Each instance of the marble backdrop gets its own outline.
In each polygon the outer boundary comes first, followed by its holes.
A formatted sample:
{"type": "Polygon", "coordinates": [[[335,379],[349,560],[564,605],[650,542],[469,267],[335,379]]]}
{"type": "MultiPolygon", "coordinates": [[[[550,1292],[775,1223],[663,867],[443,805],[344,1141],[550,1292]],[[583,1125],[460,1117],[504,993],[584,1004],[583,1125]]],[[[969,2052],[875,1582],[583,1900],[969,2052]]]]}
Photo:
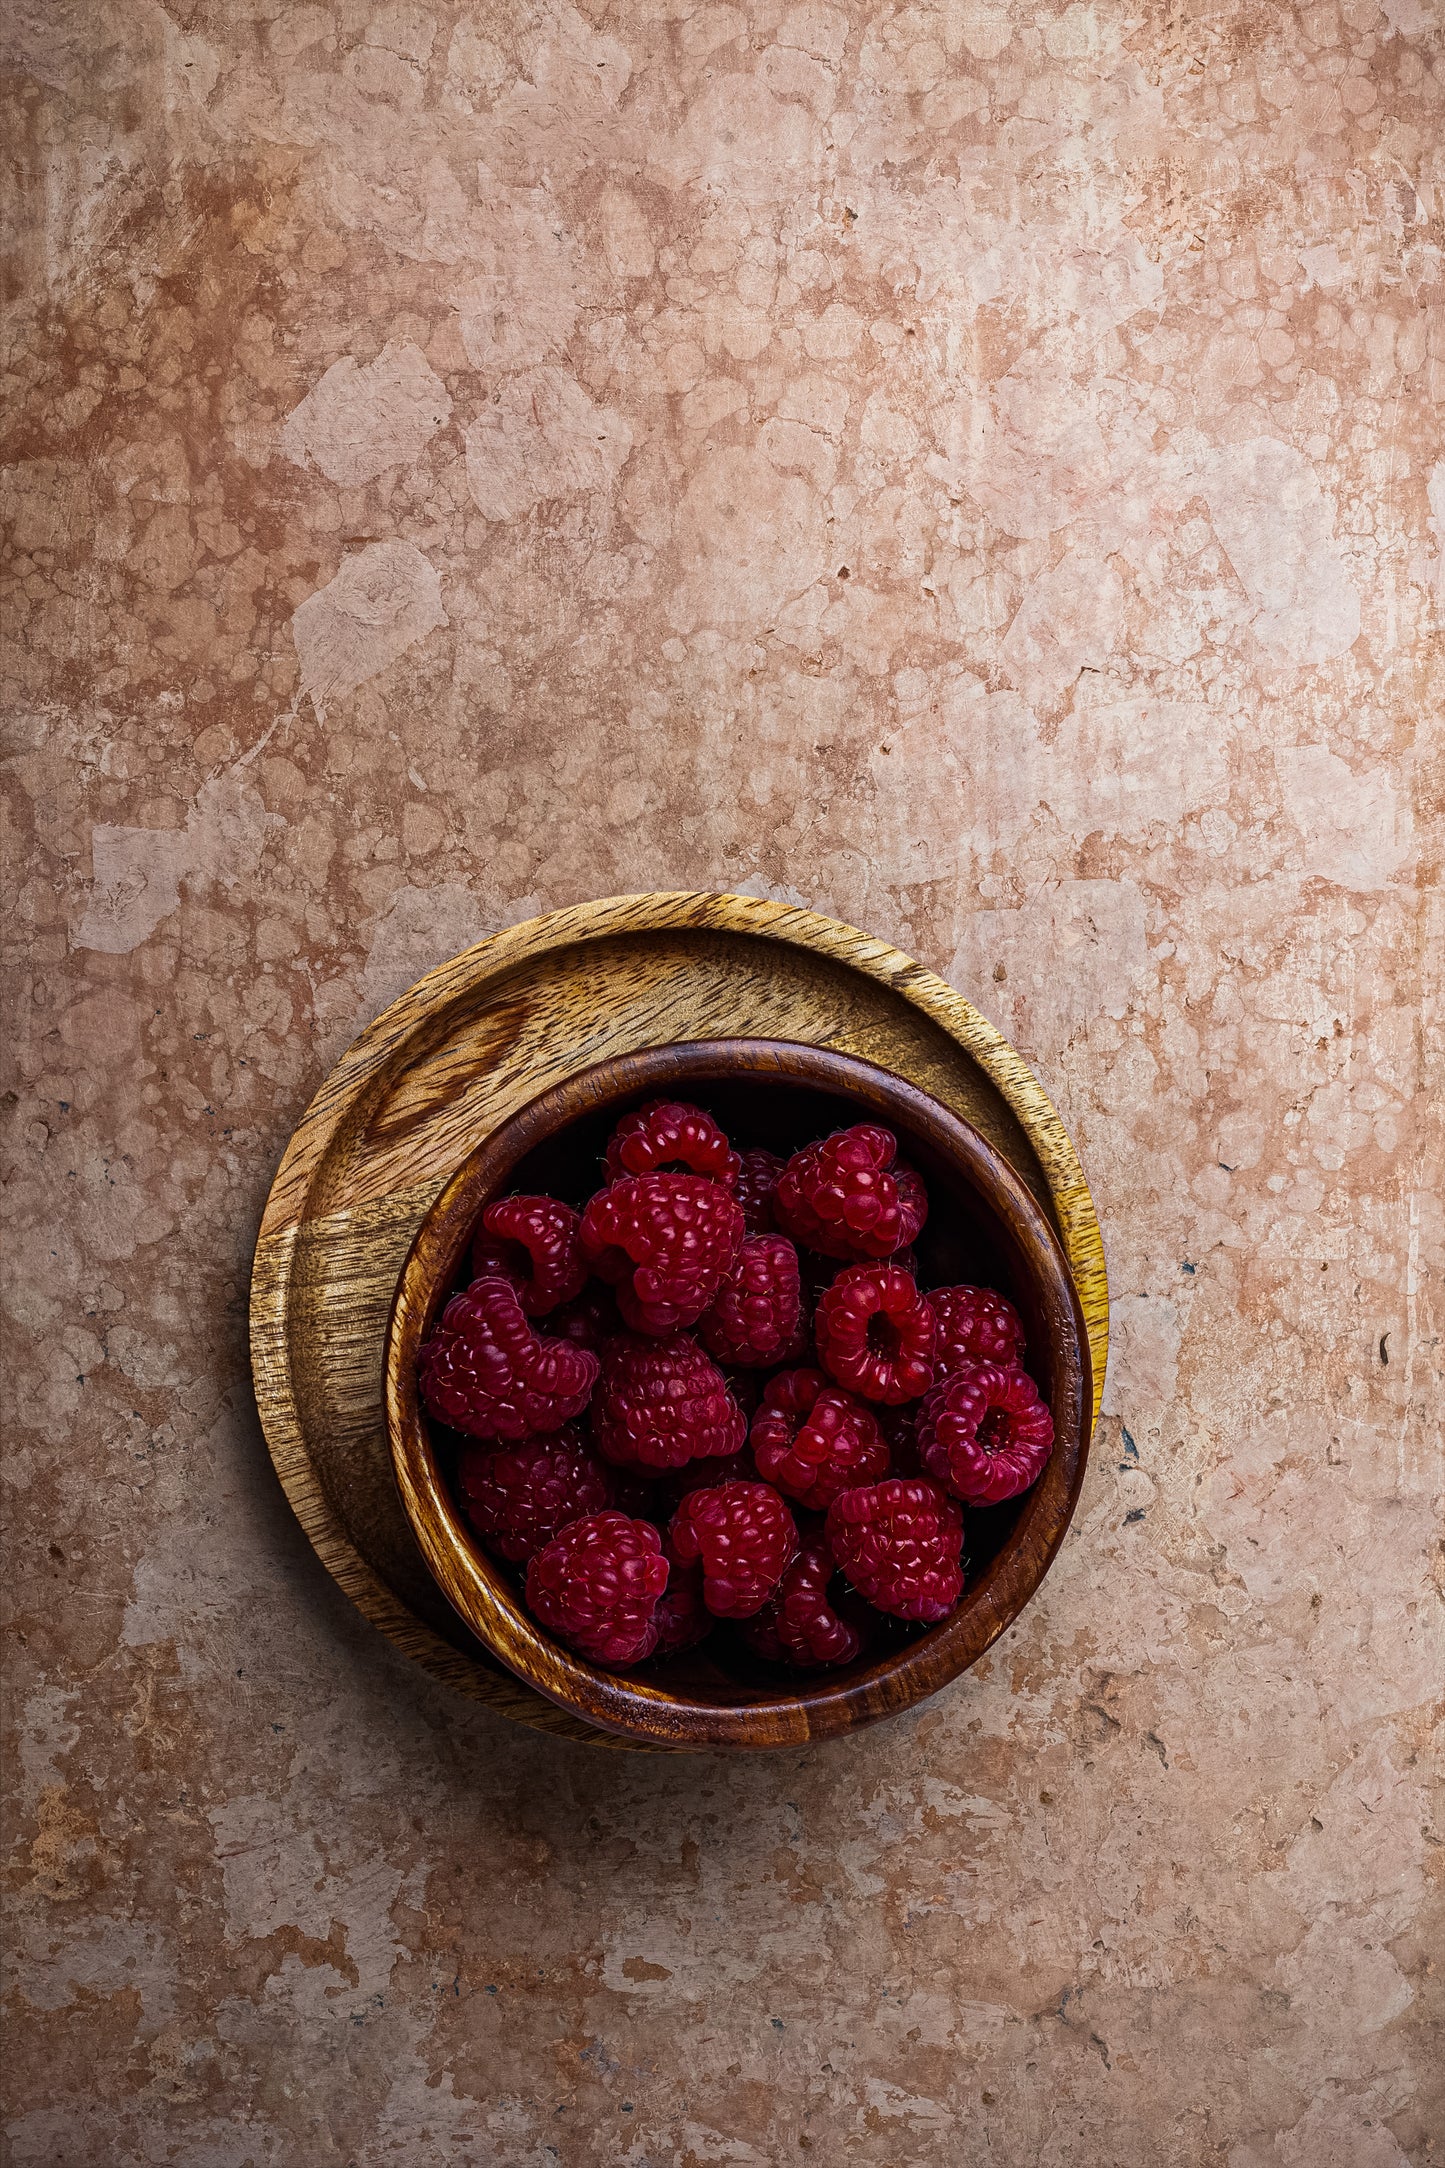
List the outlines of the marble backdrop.
{"type": "Polygon", "coordinates": [[[9,1076],[11,1857],[10,2156],[19,2168],[548,2168],[832,2168],[1397,2168],[1441,2157],[1441,1808],[1429,1804],[1430,1699],[1439,1693],[1439,1129],[1426,1131],[1445,614],[1445,19],[1436,0],[937,0],[510,1],[8,0],[11,285],[3,459],[12,1032],[9,1076]],[[613,1757],[519,1732],[415,1674],[329,1587],[278,1496],[249,1399],[243,1328],[250,1247],[272,1169],[307,1098],[355,1030],[423,969],[489,929],[590,895],[701,886],[801,900],[895,940],[971,995],[1035,1062],[1076,1136],[1104,1218],[1116,1304],[1105,1422],[1075,1532],[1041,1596],[980,1669],[923,1711],[850,1743],[746,1765],[613,1757]]]}

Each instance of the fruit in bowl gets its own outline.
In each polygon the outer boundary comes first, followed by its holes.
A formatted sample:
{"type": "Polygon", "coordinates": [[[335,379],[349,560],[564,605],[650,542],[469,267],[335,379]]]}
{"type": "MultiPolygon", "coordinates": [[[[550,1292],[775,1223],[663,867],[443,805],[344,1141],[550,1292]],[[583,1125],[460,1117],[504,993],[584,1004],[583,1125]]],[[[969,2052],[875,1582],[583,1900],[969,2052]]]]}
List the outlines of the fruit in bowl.
{"type": "Polygon", "coordinates": [[[598,1186],[579,1213],[562,1197],[514,1192],[484,1207],[470,1247],[469,1284],[452,1296],[418,1358],[419,1395],[429,1416],[472,1439],[454,1475],[460,1506],[486,1550],[517,1572],[520,1597],[535,1620],[576,1652],[608,1667],[634,1667],[679,1645],[666,1603],[696,1566],[686,1645],[770,1610],[770,1632],[748,1646],[783,1666],[810,1670],[855,1659],[867,1638],[858,1608],[930,1625],[952,1613],[964,1591],[965,1505],[1000,1505],[1038,1481],[1053,1445],[1053,1420],[1024,1364],[1027,1342],[1018,1312],[998,1288],[919,1285],[915,1247],[931,1211],[926,1181],[900,1158],[898,1137],[883,1123],[852,1123],[780,1157],[751,1146],[748,1209],[778,1231],[751,1234],[737,1192],[745,1161],[710,1110],[683,1100],[653,1099],[622,1117],[603,1149],[598,1186]],[[587,1294],[589,1273],[614,1296],[620,1325],[593,1350],[547,1332],[548,1313],[587,1294]],[[915,1408],[920,1471],[898,1471],[873,1409],[915,1408]],[[763,1390],[749,1426],[717,1361],[756,1370],[763,1390]],[[800,1249],[829,1262],[811,1327],[804,1322],[800,1249]],[[783,1586],[804,1547],[797,1516],[810,1510],[827,1518],[808,1530],[804,1568],[783,1586]],[[666,1478],[684,1469],[690,1480],[681,1498],[666,1478]],[[619,1510],[615,1469],[629,1476],[619,1510]]]}
{"type": "Polygon", "coordinates": [[[424,1218],[397,1286],[385,1352],[388,1430],[402,1502],[430,1572],[490,1655],[589,1724],[651,1745],[761,1748],[825,1736],[916,1703],[975,1660],[1030,1597],[1064,1534],[1087,1453],[1089,1374],[1079,1301],[1045,1209],[998,1149],[949,1108],[870,1063],[814,1046],[737,1039],[658,1048],[597,1065],[516,1110],[458,1170],[424,1218]]]}

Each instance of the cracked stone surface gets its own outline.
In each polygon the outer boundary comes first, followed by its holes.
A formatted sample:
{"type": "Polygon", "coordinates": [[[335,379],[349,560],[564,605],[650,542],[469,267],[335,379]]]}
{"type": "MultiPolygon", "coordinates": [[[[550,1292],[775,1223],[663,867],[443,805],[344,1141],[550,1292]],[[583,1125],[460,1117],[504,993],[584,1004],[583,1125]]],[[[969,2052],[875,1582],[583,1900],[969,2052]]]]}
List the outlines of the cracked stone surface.
{"type": "Polygon", "coordinates": [[[1439,1038],[1440,715],[1445,704],[1445,21],[1438,1],[924,0],[479,0],[11,0],[3,36],[13,178],[2,468],[11,1030],[7,1040],[8,2156],[20,2168],[764,2168],[801,2158],[885,2168],[1421,2168],[1445,2155],[1441,1805],[1430,1751],[1440,1689],[1440,1134],[1422,1090],[1439,1038]],[[1077,1138],[1105,1223],[1116,1302],[1106,1417],[1075,1531],[1039,1598],[979,1669],[915,1715],[840,1746],[743,1765],[609,1756],[523,1733],[434,1686],[353,1613],[313,1561],[271,1478],[249,1397],[243,1330],[249,1251],[271,1172],[305,1101],[354,1031],[425,968],[490,928],[588,896],[653,887],[735,888],[807,902],[894,940],[968,992],[1036,1063],[1077,1138]]]}

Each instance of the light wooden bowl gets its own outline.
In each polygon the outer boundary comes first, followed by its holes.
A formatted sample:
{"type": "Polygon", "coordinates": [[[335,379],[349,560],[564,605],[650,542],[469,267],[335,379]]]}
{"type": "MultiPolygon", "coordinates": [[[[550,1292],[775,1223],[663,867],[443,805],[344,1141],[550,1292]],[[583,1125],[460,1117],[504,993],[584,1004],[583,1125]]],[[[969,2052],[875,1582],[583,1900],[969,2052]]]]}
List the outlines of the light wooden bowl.
{"type": "Polygon", "coordinates": [[[974,1663],[1030,1600],[1059,1548],[1082,1482],[1093,1412],[1088,1340],[1075,1283],[1050,1221],[1032,1191],[977,1129],[922,1090],[870,1062],[811,1045],[746,1037],[655,1047],[587,1068],[523,1105],[459,1165],[420,1223],[397,1285],[388,1325],[384,1369],[388,1437],[403,1508],[431,1573],[473,1635],[520,1680],[581,1722],[634,1744],[666,1748],[757,1750],[826,1738],[917,1704],[974,1663]],[[658,1094],[701,1098],[747,1141],[793,1145],[854,1118],[884,1120],[929,1181],[934,1207],[918,1246],[925,1285],[967,1278],[1003,1287],[1021,1311],[1028,1335],[1028,1362],[1053,1413],[1057,1444],[1040,1483],[1008,1506],[965,1512],[965,1550],[971,1565],[963,1599],[954,1615],[900,1647],[833,1673],[784,1675],[727,1642],[667,1658],[637,1673],[607,1671],[569,1653],[529,1618],[510,1581],[475,1541],[459,1510],[416,1388],[418,1350],[456,1281],[479,1214],[491,1198],[520,1184],[582,1198],[594,1185],[601,1146],[621,1111],[658,1094]]]}
{"type": "Polygon", "coordinates": [[[573,904],[500,931],[435,967],[376,1018],[338,1058],[288,1141],[268,1197],[256,1244],[251,1293],[251,1347],[257,1406],[275,1471],[321,1569],[406,1660],[504,1719],[605,1752],[669,1751],[598,1729],[524,1684],[466,1625],[430,1572],[400,1501],[387,1432],[382,1354],[399,1275],[421,1223],[457,1169],[525,1105],[600,1061],[692,1039],[768,1038],[816,1046],[878,1064],[950,1109],[997,1150],[1047,1213],[1068,1259],[1088,1327],[1096,1417],[1108,1352],[1108,1283],[1099,1221],[1080,1162],[1060,1116],[1028,1064],[960,991],[878,937],[792,905],[733,894],[690,892],[615,896],[573,904]]]}

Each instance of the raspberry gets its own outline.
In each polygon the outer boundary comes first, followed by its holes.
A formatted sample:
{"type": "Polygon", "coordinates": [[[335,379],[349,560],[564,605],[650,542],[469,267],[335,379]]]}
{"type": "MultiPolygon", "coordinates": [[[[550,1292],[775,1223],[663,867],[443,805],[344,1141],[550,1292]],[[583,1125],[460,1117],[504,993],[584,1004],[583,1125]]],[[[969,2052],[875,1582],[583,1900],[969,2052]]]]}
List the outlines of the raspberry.
{"type": "Polygon", "coordinates": [[[928,1217],[929,1205],[928,1193],[923,1179],[912,1165],[900,1159],[894,1162],[891,1172],[898,1193],[905,1237],[899,1249],[905,1249],[912,1245],[928,1217]]]}
{"type": "Polygon", "coordinates": [[[773,1207],[773,1194],[785,1163],[779,1156],[763,1148],[753,1148],[742,1153],[736,1193],[743,1210],[747,1232],[754,1235],[777,1230],[773,1207]]]}
{"type": "Polygon", "coordinates": [[[1023,1325],[1016,1310],[1003,1295],[992,1289],[961,1284],[931,1290],[926,1298],[937,1319],[936,1365],[939,1376],[947,1375],[969,1360],[1007,1365],[1021,1358],[1025,1342],[1023,1325]]]}
{"type": "Polygon", "coordinates": [[[868,1400],[897,1405],[918,1397],[929,1386],[934,1373],[935,1321],[933,1312],[910,1276],[890,1265],[859,1264],[843,1269],[820,1299],[817,1316],[817,1343],[821,1362],[834,1378],[868,1400]]]}
{"type": "Polygon", "coordinates": [[[608,1144],[604,1164],[609,1181],[663,1171],[686,1172],[734,1187],[741,1162],[712,1116],[700,1108],[683,1102],[656,1100],[622,1119],[608,1144]]]}
{"type": "Polygon", "coordinates": [[[836,1561],[853,1587],[879,1609],[896,1617],[933,1622],[947,1615],[962,1594],[962,1516],[956,1503],[935,1483],[924,1479],[889,1478],[880,1483],[843,1492],[829,1508],[825,1532],[836,1561]]]}
{"type": "Polygon", "coordinates": [[[605,1343],[623,1329],[620,1314],[610,1290],[593,1285],[572,1301],[548,1315],[548,1332],[599,1354],[605,1343]]]}
{"type": "Polygon", "coordinates": [[[929,1391],[919,1418],[919,1450],[926,1471],[968,1504],[994,1505],[1022,1493],[1036,1481],[1050,1456],[1054,1435],[1052,1417],[1033,1380],[1018,1366],[982,1362],[965,1364],[929,1391]]]}
{"type": "Polygon", "coordinates": [[[459,1458],[458,1479],[469,1520],[491,1550],[511,1561],[527,1561],[572,1520],[607,1509],[613,1502],[613,1486],[608,1472],[585,1446],[579,1433],[570,1427],[552,1436],[529,1438],[496,1450],[468,1446],[459,1458]]]}
{"type": "Polygon", "coordinates": [[[927,1200],[920,1177],[909,1167],[894,1164],[898,1141],[889,1130],[877,1124],[860,1124],[841,1131],[792,1155],[779,1179],[773,1198],[776,1223],[796,1241],[828,1256],[845,1259],[884,1258],[913,1241],[926,1218],[927,1200]]]}
{"type": "Polygon", "coordinates": [[[470,1436],[514,1439],[558,1430],[586,1407],[600,1368],[596,1355],[567,1341],[541,1337],[523,1311],[516,1286],[508,1278],[489,1276],[474,1280],[465,1292],[453,1295],[419,1357],[420,1394],[430,1415],[470,1436]]]}
{"type": "Polygon", "coordinates": [[[591,1412],[593,1439],[605,1461],[655,1472],[679,1467],[694,1458],[723,1457],[742,1450],[747,1428],[720,1372],[701,1348],[685,1334],[662,1339],[623,1333],[603,1350],[601,1377],[591,1412]]]}
{"type": "Polygon", "coordinates": [[[805,1668],[842,1664],[854,1660],[862,1651],[866,1636],[862,1624],[850,1621],[830,1599],[829,1586],[836,1576],[835,1561],[825,1538],[807,1543],[783,1575],[775,1595],[760,1614],[743,1628],[744,1638],[757,1654],[805,1668]]]}
{"type": "Polygon", "coordinates": [[[889,1471],[890,1457],[874,1415],[865,1404],[814,1369],[798,1369],[775,1376],[765,1388],[763,1403],[752,1423],[750,1438],[759,1474],[805,1507],[822,1512],[843,1489],[877,1480],[889,1471]]]}
{"type": "Polygon", "coordinates": [[[531,1316],[541,1315],[579,1295],[588,1277],[578,1240],[579,1215],[565,1203],[547,1196],[519,1195],[497,1200],[485,1209],[473,1245],[471,1264],[473,1278],[501,1275],[514,1280],[523,1309],[531,1316]]]}
{"type": "Polygon", "coordinates": [[[701,1559],[704,1578],[704,1602],[713,1615],[740,1619],[758,1612],[773,1592],[798,1548],[797,1530],[791,1514],[778,1492],[765,1483],[732,1482],[691,1492],[680,1504],[669,1529],[678,1559],[685,1564],[701,1559]]]}
{"type": "Polygon", "coordinates": [[[669,1535],[664,1534],[662,1540],[663,1554],[669,1563],[669,1581],[656,1613],[658,1629],[656,1654],[672,1653],[696,1645],[711,1631],[715,1620],[704,1602],[702,1566],[697,1562],[685,1566],[679,1559],[669,1535]]]}
{"type": "Polygon", "coordinates": [[[526,1600],[533,1614],[544,1627],[587,1658],[605,1665],[629,1665],[651,1654],[658,1640],[657,1605],[668,1583],[669,1570],[658,1531],[646,1523],[610,1510],[575,1519],[529,1561],[526,1577],[526,1600]]]}
{"type": "Polygon", "coordinates": [[[663,1335],[695,1322],[709,1306],[736,1262],[744,1237],[743,1213],[730,1191],[717,1182],[696,1176],[659,1173],[623,1178],[596,1195],[585,1208],[581,1225],[581,1245],[591,1267],[617,1288],[617,1300],[626,1323],[634,1329],[663,1335]]]}
{"type": "Polygon", "coordinates": [[[746,1367],[763,1367],[796,1357],[801,1346],[802,1302],[797,1253],[790,1241],[777,1234],[751,1237],[743,1243],[736,1265],[699,1324],[699,1337],[716,1359],[746,1367]]]}

